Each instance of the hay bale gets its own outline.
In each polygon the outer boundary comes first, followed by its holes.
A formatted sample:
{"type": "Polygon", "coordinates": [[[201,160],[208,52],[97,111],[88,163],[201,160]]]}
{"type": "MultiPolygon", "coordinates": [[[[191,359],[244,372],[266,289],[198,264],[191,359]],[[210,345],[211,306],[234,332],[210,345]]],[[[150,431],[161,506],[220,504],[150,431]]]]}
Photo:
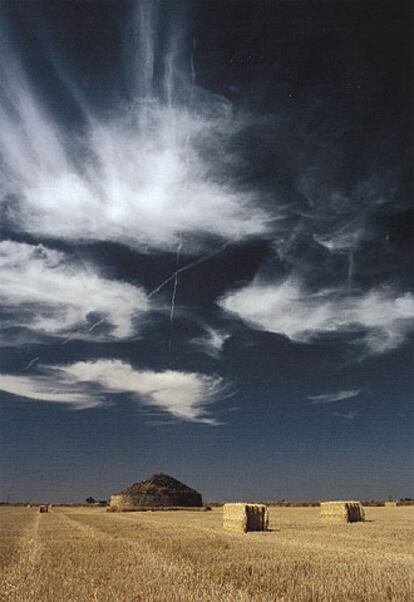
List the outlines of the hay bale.
{"type": "Polygon", "coordinates": [[[48,505],[40,505],[39,508],[39,512],[42,513],[47,513],[49,509],[48,505]]]}
{"type": "Polygon", "coordinates": [[[343,523],[360,522],[365,520],[365,513],[360,501],[331,501],[329,502],[321,502],[320,507],[320,516],[324,521],[332,523],[343,523]]]}
{"type": "Polygon", "coordinates": [[[384,507],[396,507],[398,506],[398,502],[396,501],[386,501],[384,505],[386,506],[384,507]]]}
{"type": "Polygon", "coordinates": [[[249,531],[264,531],[268,529],[268,510],[266,505],[262,504],[231,503],[223,505],[223,528],[230,531],[245,533],[249,531]]]}
{"type": "MultiPolygon", "coordinates": [[[[124,496],[120,495],[112,495],[110,498],[110,508],[112,508],[112,511],[116,511],[128,505],[128,501],[124,496]]],[[[133,504],[130,504],[131,507],[133,507],[133,504]]]]}

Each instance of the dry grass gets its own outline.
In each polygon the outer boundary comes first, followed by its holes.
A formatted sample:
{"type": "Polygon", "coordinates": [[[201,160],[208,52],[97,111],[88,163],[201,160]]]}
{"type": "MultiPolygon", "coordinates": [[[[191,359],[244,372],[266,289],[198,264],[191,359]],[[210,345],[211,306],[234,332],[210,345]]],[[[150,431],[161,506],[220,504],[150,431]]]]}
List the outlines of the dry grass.
{"type": "Polygon", "coordinates": [[[203,602],[211,601],[238,602],[408,602],[414,599],[412,584],[414,560],[412,551],[414,508],[397,507],[392,513],[386,508],[369,508],[366,522],[343,525],[323,524],[319,517],[319,509],[275,508],[270,510],[270,531],[241,534],[224,532],[222,528],[222,512],[219,508],[207,513],[181,512],[145,513],[106,513],[103,509],[57,508],[51,513],[41,514],[33,508],[0,509],[0,524],[9,534],[7,541],[0,544],[0,558],[6,558],[0,580],[0,600],[18,602],[203,602]]]}
{"type": "Polygon", "coordinates": [[[19,548],[21,540],[25,537],[27,530],[31,528],[35,520],[36,515],[34,510],[24,509],[17,509],[9,507],[0,508],[0,570],[2,570],[14,560],[19,548]]]}

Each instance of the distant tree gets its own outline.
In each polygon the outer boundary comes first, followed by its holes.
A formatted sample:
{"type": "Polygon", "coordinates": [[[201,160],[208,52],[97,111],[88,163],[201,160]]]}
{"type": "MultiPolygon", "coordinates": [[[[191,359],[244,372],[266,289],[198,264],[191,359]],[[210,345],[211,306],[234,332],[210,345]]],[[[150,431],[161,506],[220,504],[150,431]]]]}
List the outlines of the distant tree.
{"type": "Polygon", "coordinates": [[[86,503],[89,504],[93,504],[95,503],[95,499],[93,497],[90,497],[86,498],[86,503]]]}

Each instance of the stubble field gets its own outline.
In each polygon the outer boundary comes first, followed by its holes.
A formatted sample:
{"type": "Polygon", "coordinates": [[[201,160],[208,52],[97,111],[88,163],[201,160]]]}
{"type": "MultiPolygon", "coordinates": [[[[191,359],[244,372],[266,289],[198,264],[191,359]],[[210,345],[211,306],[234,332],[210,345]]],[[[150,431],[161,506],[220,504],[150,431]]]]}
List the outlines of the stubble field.
{"type": "Polygon", "coordinates": [[[270,531],[265,533],[233,534],[221,530],[222,511],[218,509],[208,512],[108,513],[103,509],[71,508],[55,508],[47,514],[40,514],[37,508],[0,508],[0,528],[2,536],[0,546],[0,600],[22,602],[219,602],[328,602],[343,601],[376,602],[389,601],[408,602],[414,599],[413,581],[414,571],[414,507],[367,508],[367,522],[347,525],[326,525],[319,521],[319,508],[271,508],[270,513],[270,531]]]}

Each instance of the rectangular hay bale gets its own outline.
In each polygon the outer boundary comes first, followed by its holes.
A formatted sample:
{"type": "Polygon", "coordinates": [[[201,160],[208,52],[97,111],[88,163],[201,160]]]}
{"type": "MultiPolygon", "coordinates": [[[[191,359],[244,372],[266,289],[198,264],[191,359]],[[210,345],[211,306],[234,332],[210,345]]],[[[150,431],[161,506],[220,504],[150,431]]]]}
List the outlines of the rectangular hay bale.
{"type": "Polygon", "coordinates": [[[397,501],[386,501],[384,505],[386,506],[384,507],[397,507],[398,505],[397,501]]]}
{"type": "Polygon", "coordinates": [[[245,533],[249,531],[264,531],[268,529],[268,510],[266,505],[262,504],[231,503],[223,505],[223,528],[230,531],[245,533]]]}
{"type": "Polygon", "coordinates": [[[122,501],[122,496],[118,495],[112,495],[110,498],[109,507],[111,508],[110,512],[120,511],[123,506],[122,501]]]}
{"type": "Polygon", "coordinates": [[[320,516],[323,521],[334,523],[345,523],[360,522],[365,520],[365,513],[360,501],[331,501],[329,502],[321,502],[320,507],[320,516]]]}

